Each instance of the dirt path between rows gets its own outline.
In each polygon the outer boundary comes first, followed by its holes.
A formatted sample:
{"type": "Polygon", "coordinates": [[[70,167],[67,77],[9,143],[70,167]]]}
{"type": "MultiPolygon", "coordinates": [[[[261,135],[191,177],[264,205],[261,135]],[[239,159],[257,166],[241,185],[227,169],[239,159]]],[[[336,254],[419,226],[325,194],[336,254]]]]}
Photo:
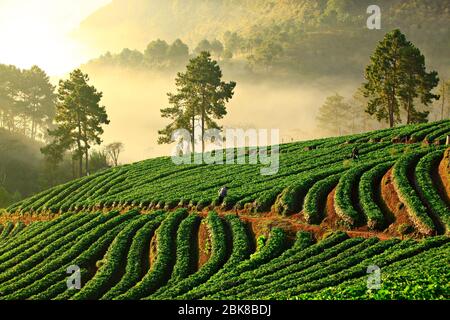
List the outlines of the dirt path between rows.
{"type": "Polygon", "coordinates": [[[381,197],[381,201],[380,206],[387,220],[392,223],[388,226],[387,233],[393,236],[401,236],[398,228],[408,228],[412,231],[414,228],[414,224],[410,218],[409,214],[405,205],[402,203],[394,186],[392,173],[393,169],[391,167],[383,177],[381,181],[381,191],[380,195],[381,197]]]}

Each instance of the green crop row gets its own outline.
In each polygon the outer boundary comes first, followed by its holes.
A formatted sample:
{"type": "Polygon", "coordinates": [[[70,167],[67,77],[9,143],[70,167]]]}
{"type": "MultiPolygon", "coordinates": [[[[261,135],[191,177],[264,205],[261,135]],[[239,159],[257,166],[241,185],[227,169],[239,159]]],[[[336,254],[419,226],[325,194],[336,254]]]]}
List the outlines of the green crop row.
{"type": "Polygon", "coordinates": [[[272,299],[291,299],[303,293],[316,291],[328,287],[337,285],[347,280],[364,276],[367,272],[368,266],[378,266],[382,271],[385,267],[398,261],[405,260],[408,264],[409,258],[435,247],[440,246],[449,241],[449,237],[433,237],[421,241],[417,243],[413,241],[401,241],[394,245],[395,240],[391,240],[380,242],[377,248],[372,248],[370,253],[360,254],[346,259],[335,266],[325,268],[307,279],[299,279],[292,283],[291,287],[266,296],[265,298],[272,299]]]}
{"type": "Polygon", "coordinates": [[[328,177],[319,181],[313,185],[306,195],[304,205],[303,213],[306,220],[309,224],[319,224],[323,216],[323,211],[325,208],[327,197],[328,195],[337,184],[342,174],[336,174],[328,177]]]}
{"type": "Polygon", "coordinates": [[[413,185],[409,179],[413,174],[413,170],[417,162],[424,153],[412,153],[404,156],[396,162],[393,168],[393,182],[400,199],[406,206],[412,220],[421,233],[428,235],[435,233],[435,227],[433,222],[428,215],[426,208],[420,199],[413,185]]]}
{"type": "Polygon", "coordinates": [[[312,279],[316,273],[321,272],[325,268],[332,266],[338,265],[341,261],[359,253],[363,251],[367,252],[371,248],[376,246],[378,242],[376,238],[371,238],[366,240],[359,238],[351,238],[333,247],[326,250],[322,253],[303,261],[297,265],[291,265],[285,270],[281,270],[275,274],[267,276],[253,284],[254,288],[250,287],[251,283],[248,283],[246,289],[239,291],[234,295],[229,298],[239,298],[249,296],[251,296],[255,294],[262,295],[270,294],[270,286],[274,285],[278,286],[282,289],[285,288],[286,284],[297,279],[312,279]]]}
{"type": "MultiPolygon", "coordinates": [[[[145,274],[149,268],[149,259],[148,255],[151,237],[153,236],[154,232],[167,215],[161,211],[151,214],[153,215],[153,219],[146,223],[136,234],[133,239],[128,253],[126,266],[124,275],[117,284],[108,291],[101,299],[104,300],[112,299],[117,296],[121,295],[135,285],[145,274]]],[[[184,223],[189,219],[185,219],[182,223],[184,223]]]]}
{"type": "Polygon", "coordinates": [[[11,267],[16,267],[27,259],[30,258],[36,257],[36,254],[40,254],[47,253],[51,254],[53,251],[48,248],[59,248],[54,244],[66,244],[71,241],[65,240],[69,237],[72,238],[77,236],[78,232],[78,228],[82,228],[84,224],[96,217],[96,215],[84,214],[80,214],[77,219],[68,219],[62,224],[65,228],[58,228],[50,235],[46,233],[40,235],[39,240],[34,245],[25,247],[24,250],[18,247],[3,254],[0,258],[0,272],[5,272],[0,275],[0,283],[2,282],[8,273],[12,271],[11,267]]]}
{"type": "Polygon", "coordinates": [[[386,163],[382,163],[365,172],[361,177],[358,191],[360,203],[363,211],[367,219],[367,224],[370,229],[381,229],[386,226],[386,221],[382,210],[379,203],[380,199],[377,189],[380,185],[383,176],[394,163],[392,162],[388,162],[386,163]]]}
{"type": "Polygon", "coordinates": [[[338,216],[349,226],[353,226],[362,222],[363,218],[362,213],[358,207],[358,199],[357,190],[358,182],[363,174],[368,168],[367,166],[363,165],[351,169],[340,177],[336,190],[334,198],[334,207],[338,216]]]}
{"type": "MultiPolygon", "coordinates": [[[[249,258],[251,251],[251,245],[248,233],[244,224],[237,216],[233,215],[226,215],[226,219],[229,224],[231,229],[232,245],[232,251],[229,259],[218,272],[213,275],[205,282],[195,287],[195,291],[198,292],[208,287],[230,271],[234,270],[234,268],[242,262],[249,258]]],[[[192,289],[189,293],[192,294],[192,289]]]]}
{"type": "Polygon", "coordinates": [[[23,231],[26,227],[25,223],[24,223],[21,221],[20,221],[15,224],[14,228],[8,236],[8,240],[15,237],[23,231]]]}
{"type": "Polygon", "coordinates": [[[103,260],[104,262],[97,271],[94,277],[87,283],[83,287],[73,298],[75,300],[88,300],[100,298],[110,287],[115,285],[114,279],[117,279],[117,276],[122,274],[122,269],[125,269],[127,254],[133,237],[142,226],[152,218],[148,215],[142,215],[127,223],[126,225],[119,233],[109,248],[103,260]]]}
{"type": "Polygon", "coordinates": [[[0,235],[0,241],[2,241],[6,240],[11,232],[14,228],[14,224],[11,222],[7,222],[3,227],[1,232],[0,235]]]}
{"type": "Polygon", "coordinates": [[[449,134],[450,132],[450,126],[447,124],[444,125],[431,132],[426,136],[424,140],[429,143],[431,143],[434,141],[443,134],[449,134]]]}
{"type": "Polygon", "coordinates": [[[260,290],[249,296],[247,296],[251,299],[271,298],[278,295],[283,296],[290,295],[300,290],[301,286],[305,286],[319,279],[325,279],[343,270],[348,270],[348,269],[364,260],[379,254],[396,244],[399,241],[393,240],[386,240],[370,246],[356,254],[340,256],[340,260],[324,267],[325,268],[314,268],[311,273],[305,272],[302,274],[293,274],[267,284],[260,290]],[[273,292],[273,288],[277,288],[277,293],[273,292]]]}
{"type": "Polygon", "coordinates": [[[72,218],[69,222],[73,222],[77,220],[77,216],[70,214],[65,214],[53,220],[46,222],[37,222],[33,223],[34,227],[30,228],[26,233],[17,237],[0,248],[0,263],[5,260],[4,254],[9,251],[13,251],[13,254],[9,256],[14,255],[14,251],[17,253],[22,251],[45,238],[54,233],[59,223],[66,223],[66,219],[72,218]]]}
{"type": "Polygon", "coordinates": [[[174,257],[176,253],[175,240],[177,228],[187,214],[186,210],[181,209],[172,213],[162,222],[160,227],[156,230],[157,252],[156,260],[147,273],[137,284],[124,293],[113,299],[121,300],[140,299],[152,293],[165,283],[169,279],[174,263],[174,257]]]}
{"type": "Polygon", "coordinates": [[[394,262],[381,270],[381,289],[376,289],[368,290],[367,285],[367,276],[357,277],[347,280],[335,286],[327,287],[317,291],[301,294],[294,299],[318,299],[322,300],[343,299],[347,300],[352,299],[392,299],[396,300],[427,299],[446,299],[450,292],[450,273],[448,268],[450,253],[450,244],[445,244],[424,251],[405,259],[394,262]]]}
{"type": "Polygon", "coordinates": [[[5,272],[1,274],[1,280],[0,291],[4,294],[22,287],[29,283],[31,283],[42,274],[43,270],[48,270],[53,263],[58,263],[64,257],[75,247],[74,242],[85,234],[89,234],[92,230],[101,229],[105,226],[108,226],[108,220],[114,217],[117,213],[106,215],[102,214],[90,215],[95,217],[68,234],[59,233],[60,237],[59,239],[50,243],[44,248],[16,264],[5,272]],[[53,262],[50,265],[47,261],[47,259],[53,262]]]}
{"type": "Polygon", "coordinates": [[[273,228],[268,242],[258,251],[251,255],[249,259],[243,261],[227,272],[224,273],[206,286],[194,289],[176,298],[185,299],[195,299],[201,296],[222,290],[222,286],[225,280],[238,276],[246,271],[252,270],[257,268],[280,255],[286,247],[286,234],[281,228],[273,228]]]}
{"type": "Polygon", "coordinates": [[[136,211],[132,211],[120,215],[116,212],[113,212],[107,222],[101,223],[94,229],[79,238],[68,251],[50,264],[45,266],[42,270],[37,270],[34,276],[34,282],[14,293],[13,298],[17,299],[21,294],[20,299],[48,299],[53,298],[58,299],[58,297],[63,296],[68,299],[79,291],[67,288],[67,270],[69,266],[78,266],[81,270],[82,285],[87,282],[92,273],[89,270],[95,267],[97,260],[101,258],[114,239],[127,222],[138,216],[136,211]]]}
{"type": "Polygon", "coordinates": [[[443,226],[445,234],[450,232],[450,209],[438,193],[438,188],[433,181],[432,176],[433,172],[436,171],[444,152],[442,149],[428,154],[421,158],[415,170],[415,176],[417,183],[417,189],[422,198],[426,201],[431,212],[440,222],[443,226]]]}
{"type": "MultiPolygon", "coordinates": [[[[211,255],[208,261],[195,273],[180,281],[175,285],[165,290],[158,298],[165,299],[173,298],[182,294],[188,291],[206,281],[214,274],[219,271],[226,261],[228,257],[227,258],[226,236],[224,223],[220,217],[214,212],[210,212],[207,217],[206,221],[211,239],[211,255]]],[[[240,248],[235,248],[235,252],[240,253],[240,248]]],[[[240,242],[240,238],[236,237],[236,240],[240,242]]]]}

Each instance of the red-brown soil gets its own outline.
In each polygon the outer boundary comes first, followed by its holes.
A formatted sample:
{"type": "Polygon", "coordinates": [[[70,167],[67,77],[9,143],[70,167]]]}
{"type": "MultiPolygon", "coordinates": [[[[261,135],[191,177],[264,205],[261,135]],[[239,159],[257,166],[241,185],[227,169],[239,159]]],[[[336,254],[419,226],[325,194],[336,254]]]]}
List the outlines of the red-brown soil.
{"type": "Polygon", "coordinates": [[[325,216],[321,224],[322,227],[328,229],[337,229],[338,225],[341,220],[337,214],[335,208],[334,204],[334,200],[336,189],[336,187],[328,194],[325,209],[325,216]]]}
{"type": "Polygon", "coordinates": [[[211,241],[211,235],[206,224],[203,220],[199,227],[198,234],[198,261],[197,268],[200,269],[209,259],[211,255],[212,244],[211,241]]]}
{"type": "Polygon", "coordinates": [[[46,213],[40,214],[22,214],[21,215],[11,214],[12,215],[6,214],[0,215],[0,224],[3,224],[9,221],[15,223],[21,221],[25,223],[27,225],[33,222],[42,221],[47,221],[52,220],[57,218],[61,215],[59,214],[44,214],[46,213]]]}
{"type": "Polygon", "coordinates": [[[414,228],[414,224],[410,218],[407,208],[401,201],[396,190],[394,186],[392,174],[392,167],[384,176],[381,181],[381,198],[382,202],[381,204],[388,221],[393,219],[392,223],[389,226],[384,232],[393,236],[401,236],[398,230],[400,225],[408,225],[412,228],[414,228]]]}

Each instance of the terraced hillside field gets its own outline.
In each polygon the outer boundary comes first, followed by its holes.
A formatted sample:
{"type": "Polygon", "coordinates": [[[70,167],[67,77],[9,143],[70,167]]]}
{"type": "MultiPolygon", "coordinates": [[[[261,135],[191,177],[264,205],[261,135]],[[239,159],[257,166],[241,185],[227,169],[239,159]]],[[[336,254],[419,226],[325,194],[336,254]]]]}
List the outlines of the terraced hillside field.
{"type": "Polygon", "coordinates": [[[107,170],[48,190],[11,206],[0,217],[0,299],[331,299],[448,299],[450,295],[449,247],[450,221],[450,151],[444,141],[450,133],[450,120],[433,123],[400,127],[356,135],[285,144],[280,147],[280,168],[278,174],[267,176],[260,175],[260,165],[174,165],[167,156],[107,170]],[[67,288],[67,268],[78,265],[83,285],[80,290],[67,288]],[[381,270],[381,288],[367,289],[367,270],[375,266],[381,270]],[[219,204],[216,191],[223,185],[229,186],[229,195],[219,204]],[[360,158],[351,160],[350,154],[357,146],[360,158]]]}

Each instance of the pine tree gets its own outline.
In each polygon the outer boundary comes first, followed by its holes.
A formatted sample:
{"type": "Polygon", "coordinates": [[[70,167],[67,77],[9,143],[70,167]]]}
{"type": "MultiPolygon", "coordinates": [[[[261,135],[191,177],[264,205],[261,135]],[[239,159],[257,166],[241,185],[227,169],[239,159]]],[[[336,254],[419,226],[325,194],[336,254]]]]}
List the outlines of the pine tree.
{"type": "Polygon", "coordinates": [[[178,73],[176,80],[177,93],[168,93],[170,107],[161,109],[161,117],[172,119],[172,122],[163,129],[158,132],[160,136],[157,143],[172,143],[172,133],[177,129],[183,128],[189,130],[191,137],[192,150],[195,151],[194,147],[195,141],[195,130],[196,120],[199,119],[201,128],[202,152],[205,150],[205,129],[210,128],[221,129],[214,119],[222,119],[227,113],[225,105],[233,96],[236,83],[232,81],[228,82],[222,81],[222,73],[220,68],[216,61],[212,60],[209,52],[202,51],[199,56],[190,60],[184,73],[178,73]]]}
{"type": "Polygon", "coordinates": [[[78,172],[81,177],[83,174],[83,156],[85,159],[85,173],[89,175],[89,150],[92,144],[101,144],[100,136],[103,132],[102,124],[110,124],[104,107],[99,105],[102,95],[95,87],[88,84],[89,78],[87,74],[83,74],[78,68],[70,74],[69,80],[60,80],[58,91],[58,101],[55,119],[57,128],[48,132],[55,140],[41,150],[45,155],[54,154],[56,150],[61,152],[75,148],[76,152],[75,157],[78,162],[78,172]]]}
{"type": "Polygon", "coordinates": [[[54,93],[55,87],[50,83],[49,78],[43,70],[36,66],[32,66],[30,70],[24,70],[24,78],[25,86],[23,92],[23,100],[25,107],[25,115],[31,119],[30,137],[35,140],[39,127],[45,127],[47,123],[53,120],[55,113],[55,102],[56,98],[54,93]]]}
{"type": "Polygon", "coordinates": [[[417,111],[414,104],[416,98],[420,98],[421,103],[427,107],[434,99],[438,99],[439,97],[431,92],[432,89],[437,86],[439,80],[437,76],[437,72],[433,71],[429,73],[426,72],[425,61],[425,57],[421,54],[420,50],[410,43],[407,47],[403,49],[402,53],[401,68],[401,73],[403,77],[399,93],[400,97],[400,102],[403,108],[406,112],[406,124],[427,122],[428,120],[429,111],[417,111]]]}
{"type": "Polygon", "coordinates": [[[405,35],[397,29],[386,34],[384,38],[377,46],[374,53],[371,57],[371,62],[366,68],[365,73],[365,77],[367,81],[364,85],[364,95],[369,98],[368,106],[366,111],[371,115],[375,115],[378,120],[387,120],[390,127],[401,122],[400,111],[400,105],[406,112],[407,116],[406,123],[413,123],[427,121],[428,111],[418,111],[414,106],[414,100],[419,97],[422,104],[427,105],[433,100],[438,97],[430,92],[438,83],[437,73],[434,71],[427,73],[425,69],[425,58],[415,46],[406,39],[405,35]]]}
{"type": "Polygon", "coordinates": [[[317,120],[320,128],[330,134],[335,135],[341,135],[345,133],[345,128],[348,128],[350,124],[349,122],[350,118],[351,120],[350,113],[351,106],[344,101],[344,97],[336,93],[335,95],[327,97],[325,102],[319,110],[319,115],[317,116],[317,120]]]}

